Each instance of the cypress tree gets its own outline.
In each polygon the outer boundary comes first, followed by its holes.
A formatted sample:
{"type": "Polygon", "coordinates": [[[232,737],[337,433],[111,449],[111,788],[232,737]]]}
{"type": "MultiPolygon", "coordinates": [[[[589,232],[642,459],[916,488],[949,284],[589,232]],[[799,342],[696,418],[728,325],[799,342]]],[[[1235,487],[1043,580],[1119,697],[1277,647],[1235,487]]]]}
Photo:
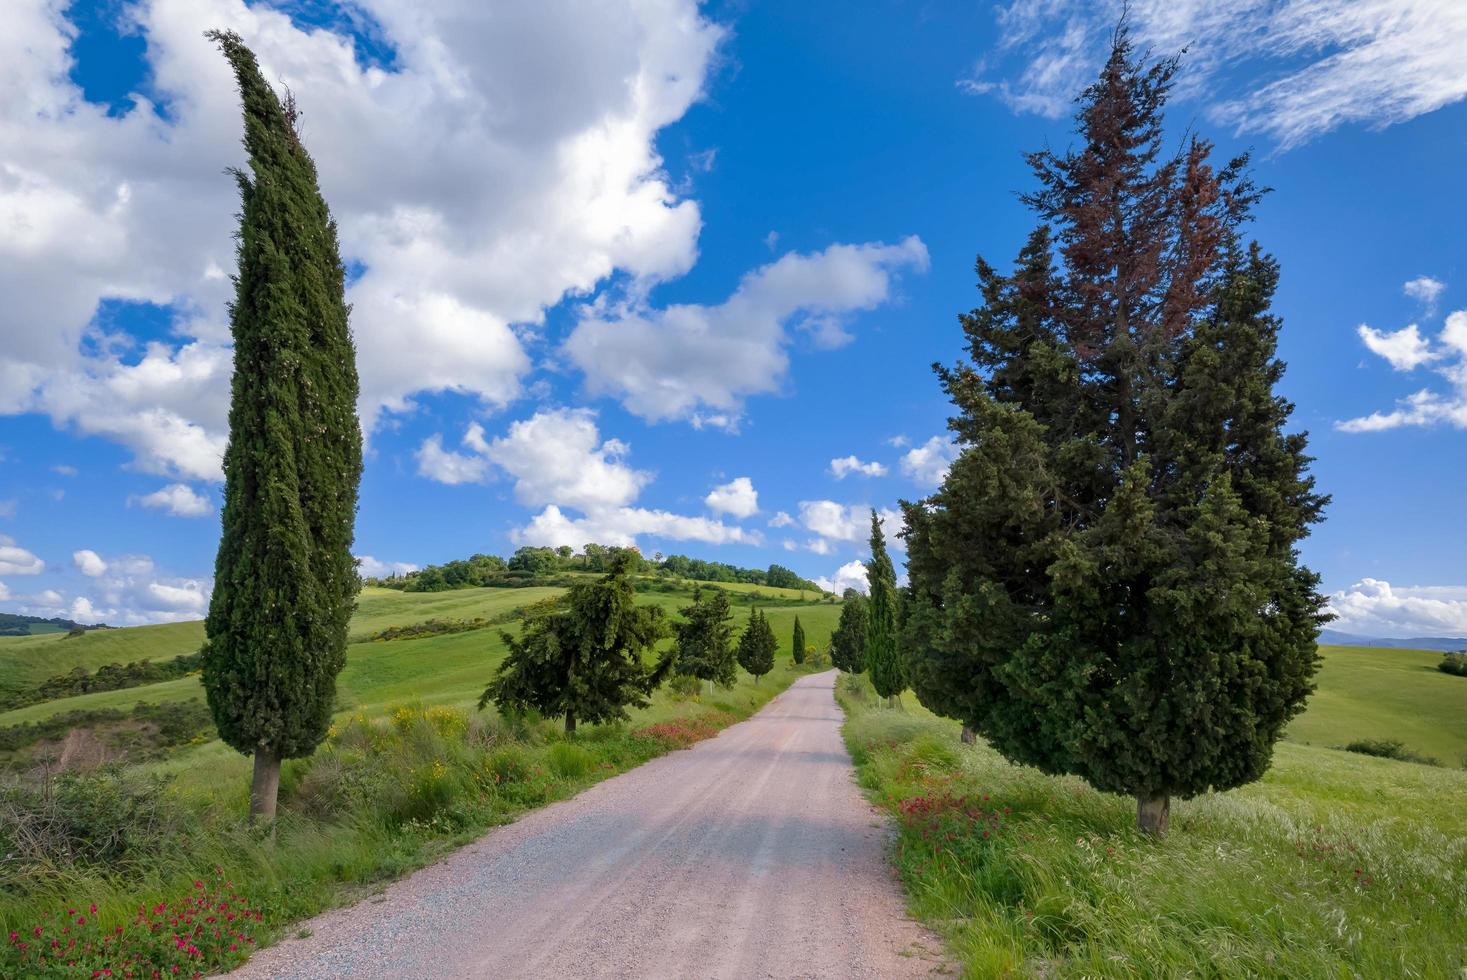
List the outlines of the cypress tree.
{"type": "Polygon", "coordinates": [[[676,673],[693,676],[712,684],[728,687],[736,681],[736,666],[732,641],[731,612],[728,594],[721,589],[696,588],[693,604],[680,610],[687,621],[673,625],[677,640],[676,673]]]}
{"type": "Polygon", "coordinates": [[[319,190],[314,164],[299,140],[293,101],[280,102],[237,34],[217,31],[206,35],[219,46],[235,72],[242,99],[248,170],[233,171],[242,199],[235,300],[231,307],[234,361],[221,535],[206,629],[209,638],[203,663],[203,686],[221,737],[230,746],[255,758],[250,808],[252,821],[274,817],[281,759],[309,755],[326,735],[334,705],[336,677],[344,664],[348,622],[360,583],[351,551],[361,463],[361,434],[356,412],[358,382],[335,225],[319,190]]]}
{"type": "Polygon", "coordinates": [[[803,664],[806,658],[806,643],[804,630],[797,614],[794,619],[792,642],[792,661],[797,665],[803,664]]]}
{"type": "Polygon", "coordinates": [[[481,710],[492,700],[506,713],[534,708],[547,717],[564,717],[566,733],[573,733],[580,721],[595,723],[629,718],[627,708],[647,706],[649,696],[668,674],[676,660],[676,650],[670,651],[651,666],[642,659],[668,632],[661,606],[637,606],[630,576],[635,556],[624,551],[610,560],[608,573],[596,581],[574,585],[565,595],[538,604],[527,611],[520,637],[500,633],[510,652],[479,700],[481,710]]]}
{"type": "Polygon", "coordinates": [[[875,692],[894,707],[899,696],[907,685],[897,646],[896,607],[897,598],[894,567],[887,553],[880,518],[872,509],[870,545],[872,556],[867,566],[868,588],[866,647],[865,660],[875,692]]]}
{"type": "Polygon", "coordinates": [[[833,666],[842,671],[853,674],[862,673],[865,669],[867,623],[869,614],[866,597],[853,589],[846,589],[837,628],[832,632],[831,645],[831,658],[833,666]]]}
{"type": "Polygon", "coordinates": [[[749,620],[737,646],[737,659],[740,666],[754,677],[756,685],[762,676],[772,670],[777,646],[777,640],[766,618],[760,609],[756,608],[751,611],[749,620]]]}
{"type": "Polygon", "coordinates": [[[957,412],[949,422],[962,449],[940,490],[925,501],[905,504],[909,583],[902,636],[911,681],[923,705],[975,728],[1008,758],[1054,773],[1077,773],[1099,789],[1134,796],[1141,829],[1160,834],[1168,827],[1171,797],[1239,786],[1267,771],[1274,742],[1311,692],[1323,600],[1296,550],[1328,500],[1314,491],[1304,435],[1285,432],[1292,406],[1273,392],[1285,368],[1275,355],[1279,321],[1268,312],[1278,266],[1256,246],[1241,245],[1241,230],[1257,197],[1242,156],[1215,168],[1208,142],[1193,136],[1174,157],[1162,157],[1162,112],[1178,61],[1141,64],[1122,25],[1100,78],[1078,102],[1079,149],[1062,156],[1046,151],[1028,156],[1041,188],[1024,199],[1041,219],[1008,276],[978,261],[982,306],[960,319],[970,362],[937,372],[957,412]]]}

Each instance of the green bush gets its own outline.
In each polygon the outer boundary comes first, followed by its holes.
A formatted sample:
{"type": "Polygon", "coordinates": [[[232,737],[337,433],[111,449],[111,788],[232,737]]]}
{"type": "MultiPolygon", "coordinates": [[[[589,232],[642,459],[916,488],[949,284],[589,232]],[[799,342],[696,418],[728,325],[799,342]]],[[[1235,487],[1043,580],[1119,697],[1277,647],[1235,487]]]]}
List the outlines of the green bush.
{"type": "Polygon", "coordinates": [[[1434,757],[1417,754],[1409,749],[1399,740],[1364,739],[1351,742],[1341,747],[1345,751],[1395,760],[1435,766],[1440,765],[1439,760],[1434,757]]]}
{"type": "Polygon", "coordinates": [[[678,700],[690,700],[699,696],[703,687],[702,681],[690,674],[675,674],[668,682],[668,687],[674,698],[678,700]]]}
{"type": "Polygon", "coordinates": [[[1447,653],[1437,668],[1443,672],[1457,676],[1467,676],[1467,653],[1447,653]]]}

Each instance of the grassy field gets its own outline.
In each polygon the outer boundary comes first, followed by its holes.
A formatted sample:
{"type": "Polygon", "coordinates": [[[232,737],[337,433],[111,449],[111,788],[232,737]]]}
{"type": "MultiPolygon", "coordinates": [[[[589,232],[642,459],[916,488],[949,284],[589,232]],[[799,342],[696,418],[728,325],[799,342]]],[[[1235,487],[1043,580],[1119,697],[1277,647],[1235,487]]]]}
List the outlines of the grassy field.
{"type": "Polygon", "coordinates": [[[1395,739],[1421,754],[1438,758],[1445,766],[1467,766],[1467,678],[1450,676],[1436,669],[1443,656],[1440,652],[1385,648],[1321,646],[1323,664],[1317,680],[1318,687],[1305,713],[1290,724],[1286,738],[1307,745],[1334,747],[1359,739],[1395,739]]]}
{"type": "Polygon", "coordinates": [[[1467,959],[1467,772],[1398,762],[1287,742],[1279,745],[1272,770],[1256,785],[1174,804],[1171,835],[1157,843],[1134,831],[1134,801],[1094,791],[1079,779],[1051,777],[1009,764],[986,746],[960,746],[956,724],[935,718],[907,698],[906,710],[878,708],[868,683],[841,683],[848,720],[845,731],[864,788],[897,819],[895,862],[914,914],[944,936],[965,977],[1460,977],[1467,959]]]}

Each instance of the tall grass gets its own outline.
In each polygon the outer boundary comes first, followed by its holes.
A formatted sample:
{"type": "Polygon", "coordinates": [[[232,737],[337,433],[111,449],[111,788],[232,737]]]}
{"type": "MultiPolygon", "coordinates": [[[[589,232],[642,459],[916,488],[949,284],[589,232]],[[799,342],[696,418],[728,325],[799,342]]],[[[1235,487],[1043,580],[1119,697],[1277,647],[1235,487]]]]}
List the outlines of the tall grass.
{"type": "Polygon", "coordinates": [[[1095,791],[1078,779],[1052,777],[1008,763],[985,745],[960,746],[957,727],[910,704],[905,711],[879,708],[865,679],[843,679],[838,693],[849,717],[844,731],[864,787],[897,821],[893,858],[915,915],[942,933],[967,977],[1459,977],[1467,962],[1467,774],[1304,746],[1281,745],[1273,770],[1258,785],[1177,803],[1169,837],[1154,842],[1134,830],[1134,802],[1095,791]]]}

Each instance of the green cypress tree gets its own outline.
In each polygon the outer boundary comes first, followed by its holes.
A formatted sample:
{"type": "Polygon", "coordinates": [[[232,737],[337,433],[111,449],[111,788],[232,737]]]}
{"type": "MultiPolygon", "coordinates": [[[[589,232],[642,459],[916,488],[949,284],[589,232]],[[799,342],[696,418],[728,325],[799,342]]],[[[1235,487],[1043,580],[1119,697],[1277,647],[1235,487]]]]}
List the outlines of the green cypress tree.
{"type": "Polygon", "coordinates": [[[866,639],[869,612],[866,597],[853,589],[846,589],[837,627],[832,634],[830,647],[832,664],[839,670],[853,674],[859,674],[865,670],[866,639]]]}
{"type": "Polygon", "coordinates": [[[797,665],[803,664],[806,658],[806,642],[804,630],[797,613],[794,619],[792,642],[792,661],[797,665]]]}
{"type": "Polygon", "coordinates": [[[893,707],[907,684],[897,645],[896,603],[897,599],[894,567],[887,553],[880,518],[872,509],[870,543],[872,558],[867,565],[868,587],[868,617],[865,660],[875,692],[893,707]]]}
{"type": "Polygon", "coordinates": [[[680,610],[686,621],[673,626],[677,639],[676,673],[696,677],[711,685],[730,686],[736,681],[736,665],[732,643],[731,609],[728,595],[724,590],[715,588],[706,589],[696,588],[694,594],[694,603],[680,610]]]}
{"type": "Polygon", "coordinates": [[[1139,63],[1123,27],[1098,82],[1081,97],[1077,118],[1082,146],[1062,157],[1047,151],[1029,156],[1041,189],[1025,198],[1041,219],[1009,277],[979,261],[983,306],[961,319],[971,363],[937,371],[957,412],[949,422],[962,449],[940,490],[926,501],[905,505],[909,582],[902,635],[910,679],[924,705],[973,727],[1009,758],[1054,773],[1077,773],[1099,789],[1135,796],[1141,829],[1165,832],[1172,798],[1242,785],[1266,771],[1274,743],[1311,691],[1323,602],[1315,575],[1299,563],[1297,547],[1326,504],[1307,474],[1306,437],[1285,432],[1292,406],[1273,392],[1284,370],[1275,355],[1279,321],[1268,313],[1278,267],[1257,248],[1240,246],[1240,230],[1257,198],[1242,157],[1214,169],[1207,142],[1193,137],[1176,156],[1163,156],[1161,114],[1178,62],[1139,63]]]}
{"type": "Polygon", "coordinates": [[[611,558],[607,574],[594,582],[575,584],[565,595],[538,604],[527,612],[520,637],[501,633],[510,652],[478,702],[481,709],[492,701],[507,713],[534,708],[547,717],[564,717],[566,733],[573,733],[580,721],[592,723],[626,719],[628,707],[642,707],[675,664],[676,650],[667,651],[654,666],[644,662],[644,655],[669,633],[661,606],[637,606],[630,576],[635,556],[624,551],[611,558]]]}
{"type": "Polygon", "coordinates": [[[737,646],[737,659],[740,666],[754,677],[756,685],[762,676],[772,670],[777,648],[777,640],[764,614],[757,607],[751,611],[749,620],[737,646]]]}
{"type": "Polygon", "coordinates": [[[209,638],[202,679],[222,740],[254,759],[250,818],[268,821],[274,817],[281,759],[308,755],[324,739],[334,707],[336,677],[344,664],[348,622],[360,584],[351,550],[361,462],[361,434],[356,412],[358,382],[335,225],[319,190],[314,164],[299,140],[293,101],[282,104],[261,75],[253,54],[233,32],[209,32],[233,68],[241,94],[249,171],[234,171],[242,200],[235,301],[231,308],[234,362],[221,537],[206,630],[209,638]]]}

